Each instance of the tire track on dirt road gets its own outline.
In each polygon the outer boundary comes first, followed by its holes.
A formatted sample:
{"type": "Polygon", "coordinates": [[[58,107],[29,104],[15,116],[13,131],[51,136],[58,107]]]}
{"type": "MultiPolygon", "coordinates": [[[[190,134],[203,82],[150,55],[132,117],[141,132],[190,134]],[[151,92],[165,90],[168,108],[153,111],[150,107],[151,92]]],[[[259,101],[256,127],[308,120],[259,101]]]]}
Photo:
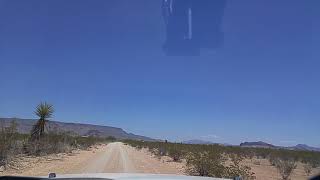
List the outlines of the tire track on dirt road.
{"type": "Polygon", "coordinates": [[[109,172],[126,173],[134,173],[135,169],[127,153],[124,149],[123,144],[119,142],[114,142],[116,143],[111,143],[107,145],[107,150],[98,154],[83,166],[80,173],[101,173],[105,172],[105,173],[109,172]]]}

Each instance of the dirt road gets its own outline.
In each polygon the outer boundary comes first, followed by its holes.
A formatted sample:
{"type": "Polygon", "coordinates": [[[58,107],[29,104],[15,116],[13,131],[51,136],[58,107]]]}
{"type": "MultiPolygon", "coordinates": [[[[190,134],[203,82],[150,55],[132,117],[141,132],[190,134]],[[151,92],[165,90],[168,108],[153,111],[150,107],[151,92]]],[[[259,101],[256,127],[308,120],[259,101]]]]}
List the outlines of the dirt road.
{"type": "Polygon", "coordinates": [[[20,161],[26,164],[24,168],[16,169],[12,169],[4,173],[11,175],[40,176],[46,176],[48,173],[53,172],[60,174],[71,174],[94,173],[149,173],[158,174],[156,173],[167,174],[183,174],[183,164],[172,162],[168,159],[158,159],[145,150],[139,151],[132,147],[119,142],[115,142],[107,145],[101,145],[88,151],[79,151],[68,155],[64,155],[57,157],[54,154],[53,157],[40,158],[38,159],[34,157],[21,159],[20,161]]]}
{"type": "Polygon", "coordinates": [[[131,173],[135,172],[135,169],[132,163],[132,161],[128,154],[127,149],[122,143],[118,142],[114,143],[112,143],[107,146],[106,150],[98,153],[89,160],[79,168],[80,172],[85,173],[93,173],[112,172],[122,172],[131,173]]]}

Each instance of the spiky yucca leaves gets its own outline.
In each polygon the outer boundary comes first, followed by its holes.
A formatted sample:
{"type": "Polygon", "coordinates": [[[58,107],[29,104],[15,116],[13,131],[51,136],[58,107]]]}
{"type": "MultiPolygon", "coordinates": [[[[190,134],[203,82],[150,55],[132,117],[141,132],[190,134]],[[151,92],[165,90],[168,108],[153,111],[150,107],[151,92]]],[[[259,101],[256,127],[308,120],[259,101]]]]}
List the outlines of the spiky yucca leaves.
{"type": "Polygon", "coordinates": [[[54,111],[53,105],[49,104],[45,102],[44,103],[40,103],[36,108],[35,114],[39,117],[39,119],[35,125],[34,125],[31,133],[32,139],[40,139],[40,137],[42,137],[44,133],[46,124],[48,121],[47,119],[52,117],[52,115],[54,111]]]}

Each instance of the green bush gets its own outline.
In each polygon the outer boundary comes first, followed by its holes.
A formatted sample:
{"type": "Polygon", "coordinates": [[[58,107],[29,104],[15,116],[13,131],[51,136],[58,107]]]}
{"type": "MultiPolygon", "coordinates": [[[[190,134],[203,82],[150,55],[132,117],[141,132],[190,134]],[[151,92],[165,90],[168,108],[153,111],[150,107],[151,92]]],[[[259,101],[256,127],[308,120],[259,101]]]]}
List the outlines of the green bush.
{"type": "Polygon", "coordinates": [[[220,152],[216,151],[207,151],[203,152],[192,152],[190,153],[186,156],[187,168],[186,170],[188,174],[196,176],[201,176],[220,177],[225,177],[226,172],[226,168],[222,165],[225,161],[225,160],[220,152]]]}

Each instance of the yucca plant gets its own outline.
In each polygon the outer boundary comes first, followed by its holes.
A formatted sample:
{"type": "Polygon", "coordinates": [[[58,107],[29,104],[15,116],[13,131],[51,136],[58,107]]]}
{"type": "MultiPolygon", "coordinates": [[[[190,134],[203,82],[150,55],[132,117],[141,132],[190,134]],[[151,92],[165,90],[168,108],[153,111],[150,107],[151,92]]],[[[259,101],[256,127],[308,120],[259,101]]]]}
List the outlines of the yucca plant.
{"type": "Polygon", "coordinates": [[[54,111],[53,105],[49,104],[45,102],[44,103],[40,103],[36,108],[35,114],[39,117],[39,120],[37,122],[33,127],[31,134],[32,139],[37,139],[39,140],[44,134],[45,129],[46,125],[47,121],[48,123],[48,118],[51,118],[54,111]]]}

